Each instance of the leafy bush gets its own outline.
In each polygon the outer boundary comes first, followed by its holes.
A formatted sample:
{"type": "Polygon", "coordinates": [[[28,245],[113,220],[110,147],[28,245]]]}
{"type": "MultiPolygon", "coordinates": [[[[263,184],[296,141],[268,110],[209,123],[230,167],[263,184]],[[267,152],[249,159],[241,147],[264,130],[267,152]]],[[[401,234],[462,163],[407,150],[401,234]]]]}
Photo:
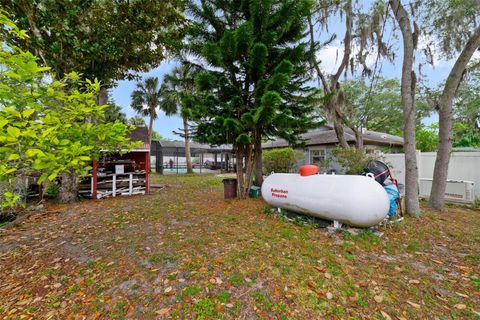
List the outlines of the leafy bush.
{"type": "Polygon", "coordinates": [[[285,172],[283,173],[289,172],[295,167],[296,161],[298,157],[295,151],[291,148],[280,148],[276,149],[267,150],[263,152],[263,165],[264,169],[267,174],[274,172],[278,173],[285,172]]]}
{"type": "Polygon", "coordinates": [[[370,160],[374,160],[372,156],[366,154],[364,149],[350,148],[345,148],[337,147],[332,149],[332,153],[333,159],[337,161],[341,166],[345,168],[345,174],[360,174],[367,165],[370,160]]]}
{"type": "Polygon", "coordinates": [[[45,193],[48,198],[52,198],[53,199],[58,197],[59,193],[59,185],[55,184],[51,184],[46,188],[46,192],[45,193]]]}
{"type": "MultiPolygon", "coordinates": [[[[96,105],[96,97],[100,89],[100,81],[81,80],[81,75],[74,72],[67,74],[63,80],[45,80],[51,76],[48,68],[39,65],[35,56],[29,52],[22,51],[10,43],[3,32],[0,36],[0,65],[2,69],[0,76],[0,147],[0,182],[9,188],[0,188],[0,208],[10,208],[23,204],[21,191],[21,178],[40,172],[38,183],[48,180],[52,181],[60,174],[67,172],[80,176],[87,175],[92,158],[97,159],[103,150],[112,151],[132,148],[133,144],[125,137],[131,128],[120,122],[105,122],[104,107],[96,105]]],[[[10,36],[25,40],[27,36],[26,31],[20,30],[0,9],[0,25],[9,32],[10,36]]]]}
{"type": "Polygon", "coordinates": [[[424,127],[416,130],[416,148],[423,152],[432,152],[438,149],[438,124],[432,124],[434,125],[424,127]]]}

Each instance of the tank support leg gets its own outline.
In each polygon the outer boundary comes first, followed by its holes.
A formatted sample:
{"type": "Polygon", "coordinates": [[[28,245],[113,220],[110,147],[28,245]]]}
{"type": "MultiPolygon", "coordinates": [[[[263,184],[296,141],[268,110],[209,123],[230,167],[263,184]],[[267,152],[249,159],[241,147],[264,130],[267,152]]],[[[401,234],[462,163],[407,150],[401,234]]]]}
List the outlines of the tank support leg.
{"type": "Polygon", "coordinates": [[[342,227],[342,224],[338,221],[334,220],[333,223],[334,221],[333,225],[334,229],[338,229],[342,227]]]}

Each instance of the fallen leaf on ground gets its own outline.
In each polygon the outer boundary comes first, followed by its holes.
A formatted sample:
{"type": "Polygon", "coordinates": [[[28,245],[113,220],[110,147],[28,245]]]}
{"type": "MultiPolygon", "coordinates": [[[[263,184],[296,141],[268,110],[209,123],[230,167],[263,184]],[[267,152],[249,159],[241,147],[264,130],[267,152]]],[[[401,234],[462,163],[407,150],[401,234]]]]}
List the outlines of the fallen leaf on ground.
{"type": "Polygon", "coordinates": [[[392,319],[389,314],[388,315],[385,311],[381,311],[382,316],[387,320],[392,320],[392,319]]]}
{"type": "Polygon", "coordinates": [[[413,307],[416,308],[420,308],[420,305],[416,303],[412,302],[408,300],[407,299],[407,303],[413,307]]]}
{"type": "Polygon", "coordinates": [[[324,273],[326,271],[326,267],[320,266],[314,266],[315,269],[320,272],[324,273]]]}
{"type": "Polygon", "coordinates": [[[156,311],[156,314],[159,315],[166,315],[170,310],[170,308],[163,308],[161,309],[156,311]]]}

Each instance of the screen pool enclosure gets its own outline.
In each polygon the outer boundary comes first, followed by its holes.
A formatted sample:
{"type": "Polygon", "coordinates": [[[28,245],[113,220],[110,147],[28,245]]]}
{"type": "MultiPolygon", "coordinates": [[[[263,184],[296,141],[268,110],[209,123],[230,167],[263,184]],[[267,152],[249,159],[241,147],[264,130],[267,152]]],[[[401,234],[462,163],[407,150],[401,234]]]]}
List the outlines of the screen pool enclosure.
{"type": "MultiPolygon", "coordinates": [[[[228,172],[234,170],[235,164],[235,160],[233,154],[231,145],[212,146],[207,144],[203,144],[192,142],[190,144],[190,153],[192,158],[193,170],[198,173],[209,172],[212,170],[219,170],[222,172],[228,172]]],[[[163,140],[159,141],[152,141],[151,148],[151,168],[157,172],[162,174],[167,173],[186,173],[186,158],[185,145],[184,141],[172,141],[163,140]]]]}

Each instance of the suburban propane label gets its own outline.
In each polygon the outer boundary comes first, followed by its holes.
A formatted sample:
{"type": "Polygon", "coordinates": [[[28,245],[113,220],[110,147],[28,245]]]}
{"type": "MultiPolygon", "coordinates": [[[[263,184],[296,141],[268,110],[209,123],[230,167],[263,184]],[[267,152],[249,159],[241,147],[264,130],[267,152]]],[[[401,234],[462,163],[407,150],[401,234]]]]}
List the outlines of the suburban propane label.
{"type": "Polygon", "coordinates": [[[271,188],[271,193],[273,197],[282,198],[287,198],[288,194],[288,190],[278,189],[271,188]]]}

